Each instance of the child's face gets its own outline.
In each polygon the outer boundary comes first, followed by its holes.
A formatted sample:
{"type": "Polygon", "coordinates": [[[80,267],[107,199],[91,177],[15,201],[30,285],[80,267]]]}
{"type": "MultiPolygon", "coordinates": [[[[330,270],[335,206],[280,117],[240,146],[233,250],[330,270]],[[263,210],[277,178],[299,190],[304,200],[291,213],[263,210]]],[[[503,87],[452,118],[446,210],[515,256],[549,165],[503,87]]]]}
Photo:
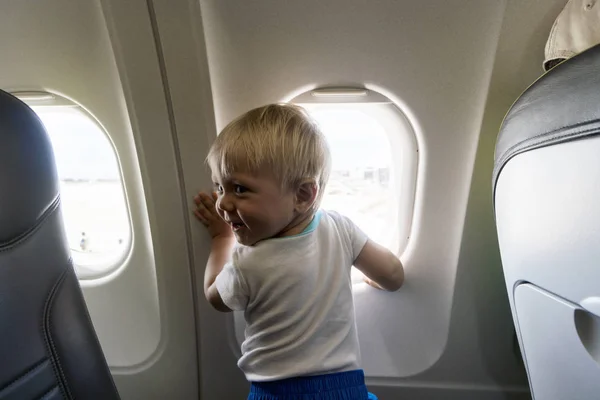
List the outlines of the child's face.
{"type": "Polygon", "coordinates": [[[230,224],[238,242],[245,245],[251,246],[262,240],[277,236],[284,235],[286,230],[294,220],[295,215],[295,193],[291,190],[284,190],[276,179],[267,173],[234,173],[229,176],[223,176],[213,175],[213,179],[218,196],[216,205],[219,215],[230,224]]]}

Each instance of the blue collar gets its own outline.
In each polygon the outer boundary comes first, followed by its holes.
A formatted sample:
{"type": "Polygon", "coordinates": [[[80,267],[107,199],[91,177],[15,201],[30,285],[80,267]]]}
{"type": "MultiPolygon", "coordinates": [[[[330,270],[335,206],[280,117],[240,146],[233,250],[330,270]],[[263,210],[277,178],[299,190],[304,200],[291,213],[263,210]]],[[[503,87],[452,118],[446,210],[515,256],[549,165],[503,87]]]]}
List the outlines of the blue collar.
{"type": "Polygon", "coordinates": [[[314,231],[317,227],[320,221],[322,213],[322,210],[318,210],[315,214],[312,220],[306,228],[300,233],[295,235],[290,236],[286,236],[289,238],[292,237],[303,236],[308,234],[314,231]]]}

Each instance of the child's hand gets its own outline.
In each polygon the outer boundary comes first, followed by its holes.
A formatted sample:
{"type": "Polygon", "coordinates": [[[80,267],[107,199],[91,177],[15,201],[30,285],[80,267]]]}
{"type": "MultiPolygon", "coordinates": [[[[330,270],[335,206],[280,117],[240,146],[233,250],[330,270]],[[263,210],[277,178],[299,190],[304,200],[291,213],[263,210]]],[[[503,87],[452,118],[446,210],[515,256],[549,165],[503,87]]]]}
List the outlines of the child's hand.
{"type": "Polygon", "coordinates": [[[372,287],[380,290],[384,290],[381,286],[369,278],[365,276],[363,276],[363,281],[368,284],[368,285],[372,287]]]}
{"type": "Polygon", "coordinates": [[[213,239],[219,237],[232,237],[233,233],[229,224],[228,224],[221,218],[217,212],[215,203],[217,198],[217,194],[213,192],[211,197],[205,193],[201,192],[193,198],[196,205],[196,209],[194,209],[194,214],[207,228],[209,233],[213,239]]]}

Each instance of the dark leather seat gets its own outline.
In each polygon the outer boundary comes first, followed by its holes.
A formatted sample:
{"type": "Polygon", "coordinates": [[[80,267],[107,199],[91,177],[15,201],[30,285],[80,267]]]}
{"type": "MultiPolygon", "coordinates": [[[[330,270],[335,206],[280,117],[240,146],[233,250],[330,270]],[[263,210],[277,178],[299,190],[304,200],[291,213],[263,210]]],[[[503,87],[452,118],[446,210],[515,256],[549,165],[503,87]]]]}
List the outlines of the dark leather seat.
{"type": "Polygon", "coordinates": [[[62,221],[58,181],[52,148],[42,123],[29,107],[11,95],[0,91],[0,400],[61,399],[94,399],[111,400],[119,397],[89,316],[72,264],[62,221]]]}
{"type": "Polygon", "coordinates": [[[513,315],[534,399],[548,400],[586,400],[600,398],[600,220],[600,45],[561,63],[539,79],[517,100],[507,115],[497,141],[494,177],[494,203],[501,256],[513,315]]]}

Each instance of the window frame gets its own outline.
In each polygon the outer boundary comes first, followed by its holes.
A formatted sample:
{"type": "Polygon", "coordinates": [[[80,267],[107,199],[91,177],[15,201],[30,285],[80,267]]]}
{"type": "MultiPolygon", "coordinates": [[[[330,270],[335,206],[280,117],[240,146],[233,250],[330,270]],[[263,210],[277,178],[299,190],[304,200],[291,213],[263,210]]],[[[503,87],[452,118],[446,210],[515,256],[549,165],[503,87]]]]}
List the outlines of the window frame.
{"type": "MultiPolygon", "coordinates": [[[[125,266],[133,251],[134,245],[134,230],[129,201],[124,176],[123,169],[121,164],[118,150],[110,135],[97,118],[89,111],[79,104],[62,96],[53,93],[37,91],[21,91],[10,93],[19,99],[29,106],[36,114],[41,119],[35,109],[50,109],[54,108],[71,109],[85,117],[99,129],[104,135],[114,155],[117,165],[118,175],[125,205],[125,211],[128,227],[128,240],[125,241],[123,250],[113,256],[105,258],[100,263],[82,264],[77,264],[75,257],[71,256],[74,267],[78,280],[90,282],[101,280],[113,274],[118,270],[125,266]],[[96,270],[91,272],[90,267],[96,270]]],[[[50,132],[46,133],[50,136],[50,132]]]]}

